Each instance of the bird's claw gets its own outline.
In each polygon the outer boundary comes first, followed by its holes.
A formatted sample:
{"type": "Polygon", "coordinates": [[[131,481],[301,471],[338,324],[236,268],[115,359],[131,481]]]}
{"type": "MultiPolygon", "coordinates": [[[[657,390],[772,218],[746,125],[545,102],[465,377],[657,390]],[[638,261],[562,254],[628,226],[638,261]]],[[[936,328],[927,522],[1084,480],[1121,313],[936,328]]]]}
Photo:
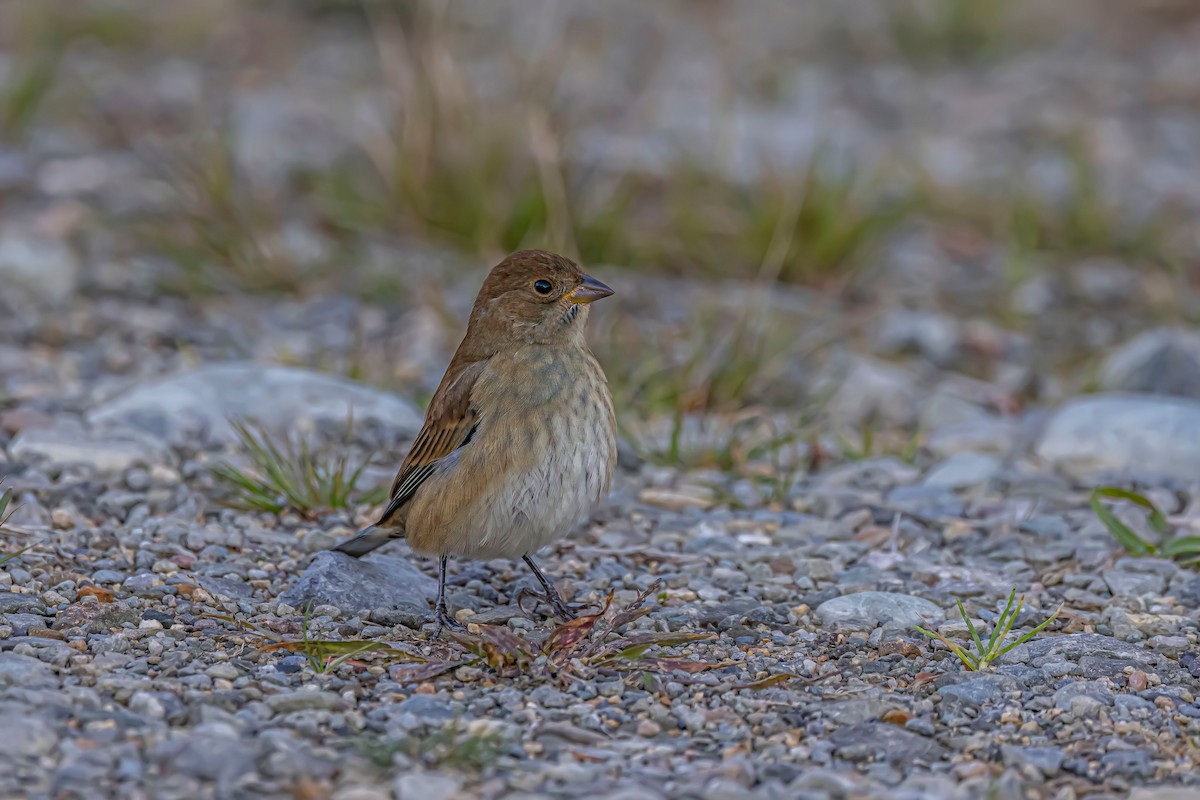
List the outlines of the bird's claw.
{"type": "Polygon", "coordinates": [[[528,589],[523,589],[518,596],[517,604],[524,610],[523,600],[529,597],[537,603],[541,603],[549,606],[557,617],[565,621],[570,621],[576,619],[585,611],[596,608],[596,605],[591,603],[573,604],[565,602],[557,592],[539,592],[528,589]]]}
{"type": "Polygon", "coordinates": [[[433,641],[437,640],[445,627],[454,631],[466,631],[466,626],[459,622],[450,615],[445,605],[439,603],[435,608],[435,628],[429,640],[433,641]]]}

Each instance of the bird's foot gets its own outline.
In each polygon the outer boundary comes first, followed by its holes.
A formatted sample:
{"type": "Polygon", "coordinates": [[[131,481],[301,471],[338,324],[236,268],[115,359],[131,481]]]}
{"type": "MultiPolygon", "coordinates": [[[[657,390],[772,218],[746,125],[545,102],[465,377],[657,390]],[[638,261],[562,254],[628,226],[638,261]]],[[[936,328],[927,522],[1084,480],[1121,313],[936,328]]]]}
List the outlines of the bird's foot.
{"type": "Polygon", "coordinates": [[[435,628],[433,633],[430,638],[430,641],[438,640],[444,628],[461,632],[466,630],[466,626],[459,622],[450,615],[444,603],[438,603],[435,607],[435,628]]]}
{"type": "Polygon", "coordinates": [[[565,602],[557,592],[552,588],[548,591],[543,593],[528,589],[523,589],[518,596],[518,605],[523,606],[522,600],[527,597],[538,603],[542,603],[549,606],[557,617],[565,621],[577,619],[583,612],[597,608],[596,604],[573,604],[565,602]]]}

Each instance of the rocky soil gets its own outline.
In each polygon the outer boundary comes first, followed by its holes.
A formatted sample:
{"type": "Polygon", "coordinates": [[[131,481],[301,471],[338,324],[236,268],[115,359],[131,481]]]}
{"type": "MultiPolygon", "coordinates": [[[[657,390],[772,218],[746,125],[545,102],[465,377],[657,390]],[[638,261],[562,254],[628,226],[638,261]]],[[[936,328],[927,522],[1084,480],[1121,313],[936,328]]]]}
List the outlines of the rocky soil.
{"type": "MultiPolygon", "coordinates": [[[[321,551],[371,519],[370,504],[309,516],[230,510],[210,467],[226,459],[245,463],[229,420],[251,416],[368,461],[363,484],[386,482],[417,428],[482,273],[477,261],[423,242],[380,242],[377,257],[412,280],[396,298],[328,291],[316,296],[164,294],[158,260],[120,251],[92,214],[157,202],[156,186],[123,143],[104,136],[101,111],[136,120],[179,93],[202,92],[210,66],[165,58],[162,72],[131,75],[121,59],[82,46],[65,70],[96,70],[87,128],[48,117],[30,145],[0,149],[0,446],[0,475],[16,507],[1,540],[0,618],[0,797],[333,798],[340,800],[609,797],[625,800],[762,798],[1188,798],[1200,791],[1200,571],[1170,559],[1128,556],[1088,505],[1091,488],[1112,483],[1145,493],[1180,535],[1200,534],[1200,343],[1186,292],[1164,313],[1159,281],[1118,259],[1079,259],[1060,270],[1034,271],[1002,290],[997,252],[954,261],[923,228],[904,231],[882,258],[877,300],[865,308],[792,287],[771,296],[798,347],[771,365],[772,401],[736,414],[687,416],[679,437],[685,450],[738,449],[797,423],[799,405],[826,397],[812,436],[724,463],[664,456],[671,421],[639,419],[630,407],[615,490],[592,521],[539,559],[566,594],[630,618],[611,641],[662,643],[606,661],[574,643],[523,592],[537,586],[520,563],[453,563],[450,605],[470,629],[467,639],[429,642],[433,567],[398,543],[360,563],[321,551]],[[1013,637],[1062,609],[1047,630],[978,673],[912,628],[919,624],[966,643],[957,601],[988,631],[1014,588],[1025,600],[1013,637]],[[304,654],[304,641],[377,643],[334,665],[304,654]],[[1024,324],[997,318],[991,299],[1022,311],[1024,324]]],[[[950,183],[971,163],[1014,172],[1038,161],[1013,131],[1023,121],[1087,120],[1109,138],[1113,174],[1133,170],[1128,196],[1151,205],[1196,202],[1195,175],[1200,112],[1184,98],[1195,63],[1195,23],[1160,35],[1154,57],[1114,59],[1120,41],[1067,40],[968,74],[886,62],[841,72],[819,41],[803,52],[814,61],[734,149],[785,147],[803,119],[839,113],[862,160],[900,140],[935,159],[950,183]],[[885,100],[916,93],[945,113],[892,115],[885,100]],[[1148,109],[1135,102],[1146,86],[1158,92],[1148,109]]],[[[259,147],[305,118],[302,98],[354,80],[355,33],[331,25],[315,50],[239,86],[237,145],[264,175],[287,169],[260,152],[318,164],[328,154],[319,124],[287,148],[259,147]]],[[[610,346],[619,326],[676,326],[688,308],[737,305],[729,286],[596,268],[619,292],[593,315],[598,349],[612,375],[636,355],[610,346]]],[[[685,133],[691,27],[664,41],[663,118],[636,131],[642,145],[685,133]]],[[[613,133],[582,139],[599,159],[630,156],[613,133]]],[[[770,16],[749,16],[745,42],[773,35],[770,16]]],[[[878,19],[859,20],[869,44],[878,19]]],[[[291,247],[314,243],[298,226],[291,247]]],[[[597,99],[620,105],[619,85],[597,99]]]]}

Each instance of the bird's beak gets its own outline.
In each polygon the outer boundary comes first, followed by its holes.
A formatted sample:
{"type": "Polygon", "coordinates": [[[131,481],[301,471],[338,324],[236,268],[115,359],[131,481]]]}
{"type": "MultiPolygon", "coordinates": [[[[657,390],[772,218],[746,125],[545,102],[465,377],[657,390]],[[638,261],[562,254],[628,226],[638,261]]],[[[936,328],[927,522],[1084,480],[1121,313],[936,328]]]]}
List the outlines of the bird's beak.
{"type": "Polygon", "coordinates": [[[578,304],[587,304],[608,297],[614,293],[612,289],[603,283],[587,275],[584,275],[582,284],[566,295],[568,301],[578,304]]]}

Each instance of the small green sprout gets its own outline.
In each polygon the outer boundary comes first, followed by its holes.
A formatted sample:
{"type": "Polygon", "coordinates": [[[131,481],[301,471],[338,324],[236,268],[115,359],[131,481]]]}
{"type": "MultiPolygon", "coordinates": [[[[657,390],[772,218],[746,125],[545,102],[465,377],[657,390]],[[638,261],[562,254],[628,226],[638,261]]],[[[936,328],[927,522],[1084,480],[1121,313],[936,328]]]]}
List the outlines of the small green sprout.
{"type": "Polygon", "coordinates": [[[1031,640],[1045,629],[1058,615],[1061,610],[1061,604],[1047,620],[1005,646],[1004,642],[1023,607],[1024,595],[1017,599],[1015,586],[1011,591],[1005,608],[996,621],[990,636],[985,645],[970,619],[961,601],[956,602],[960,614],[967,626],[976,651],[972,653],[968,648],[949,640],[941,634],[918,626],[914,626],[917,631],[930,638],[941,641],[956,655],[969,671],[979,671],[985,669],[996,660],[1017,646],[1031,640]]]}

